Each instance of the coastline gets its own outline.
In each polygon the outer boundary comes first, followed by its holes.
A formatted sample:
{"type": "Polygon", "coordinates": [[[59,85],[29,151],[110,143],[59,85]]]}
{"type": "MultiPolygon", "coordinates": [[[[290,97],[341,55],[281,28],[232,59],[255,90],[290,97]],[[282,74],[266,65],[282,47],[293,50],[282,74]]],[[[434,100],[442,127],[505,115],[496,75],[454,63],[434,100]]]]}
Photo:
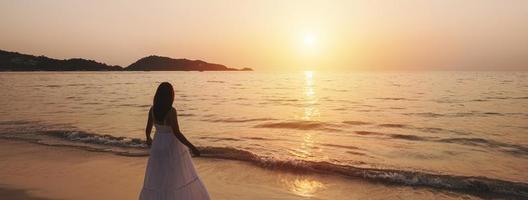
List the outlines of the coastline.
{"type": "MultiPolygon", "coordinates": [[[[37,200],[54,199],[137,199],[143,180],[144,171],[147,157],[129,157],[101,152],[93,152],[75,148],[48,146],[13,140],[0,139],[0,193],[7,194],[10,199],[33,199],[37,200]]],[[[371,182],[358,179],[347,179],[338,176],[297,174],[260,168],[243,162],[208,158],[193,158],[196,167],[210,194],[213,199],[366,199],[395,199],[399,198],[408,199],[479,199],[484,196],[453,192],[428,188],[401,186],[371,182]]]]}
{"type": "Polygon", "coordinates": [[[127,67],[122,67],[118,65],[111,65],[93,60],[81,58],[60,59],[50,58],[43,56],[37,56],[2,50],[0,50],[0,71],[254,71],[250,68],[246,67],[240,69],[228,67],[220,64],[210,63],[200,60],[191,60],[184,58],[176,59],[168,57],[158,56],[153,55],[141,58],[127,67]]]}

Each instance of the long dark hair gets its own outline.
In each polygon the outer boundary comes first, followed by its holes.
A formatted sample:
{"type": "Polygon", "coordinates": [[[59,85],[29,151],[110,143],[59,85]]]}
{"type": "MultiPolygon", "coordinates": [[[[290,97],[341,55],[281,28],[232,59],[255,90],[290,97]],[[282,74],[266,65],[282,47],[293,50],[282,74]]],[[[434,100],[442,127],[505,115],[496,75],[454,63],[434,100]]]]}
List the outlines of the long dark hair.
{"type": "Polygon", "coordinates": [[[156,121],[164,123],[164,120],[167,113],[171,110],[174,99],[174,92],[173,87],[170,83],[166,82],[162,82],[158,87],[153,100],[153,113],[156,121]]]}

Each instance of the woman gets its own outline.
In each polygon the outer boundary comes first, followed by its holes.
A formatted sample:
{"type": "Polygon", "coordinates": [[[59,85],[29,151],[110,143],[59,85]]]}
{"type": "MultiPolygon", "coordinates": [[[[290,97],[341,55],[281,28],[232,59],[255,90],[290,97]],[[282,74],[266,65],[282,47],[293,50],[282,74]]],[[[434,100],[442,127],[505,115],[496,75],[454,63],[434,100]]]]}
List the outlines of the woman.
{"type": "Polygon", "coordinates": [[[149,112],[146,128],[146,139],[147,143],[150,148],[150,155],[146,169],[144,185],[139,198],[141,200],[168,200],[177,199],[181,200],[210,199],[207,190],[198,176],[192,162],[189,150],[196,156],[200,155],[198,149],[188,141],[179,129],[176,110],[172,106],[174,99],[174,91],[172,85],[167,82],[163,82],[159,86],[154,97],[153,105],[149,112]],[[156,128],[156,133],[153,141],[150,136],[153,124],[156,128]]]}

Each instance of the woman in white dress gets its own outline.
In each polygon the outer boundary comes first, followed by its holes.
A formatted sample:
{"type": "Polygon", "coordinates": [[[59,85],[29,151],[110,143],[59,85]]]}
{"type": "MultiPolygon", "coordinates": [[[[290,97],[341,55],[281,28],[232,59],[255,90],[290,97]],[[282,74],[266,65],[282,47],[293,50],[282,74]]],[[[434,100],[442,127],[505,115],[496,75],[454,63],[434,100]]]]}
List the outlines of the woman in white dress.
{"type": "Polygon", "coordinates": [[[139,199],[142,200],[195,200],[210,199],[209,195],[204,185],[198,176],[193,164],[190,154],[191,153],[199,157],[200,153],[196,147],[189,142],[181,132],[178,124],[176,111],[172,106],[174,99],[174,90],[170,83],[164,82],[159,85],[154,98],[153,105],[149,112],[146,128],[146,138],[147,143],[150,148],[150,154],[145,174],[144,183],[139,199]],[[150,136],[153,125],[157,129],[153,141],[150,136]]]}

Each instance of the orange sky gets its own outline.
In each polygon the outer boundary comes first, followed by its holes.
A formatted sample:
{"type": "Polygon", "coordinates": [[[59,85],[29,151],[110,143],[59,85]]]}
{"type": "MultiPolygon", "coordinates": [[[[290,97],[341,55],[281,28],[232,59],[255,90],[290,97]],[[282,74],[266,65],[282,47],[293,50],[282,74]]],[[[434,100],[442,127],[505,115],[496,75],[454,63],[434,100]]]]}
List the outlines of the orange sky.
{"type": "Polygon", "coordinates": [[[459,69],[463,70],[484,69],[528,69],[528,0],[461,0],[327,1],[275,1],[271,0],[253,1],[248,0],[232,1],[186,1],[76,0],[6,0],[0,2],[0,49],[60,58],[82,57],[125,66],[144,56],[153,54],[179,58],[201,59],[234,67],[251,67],[258,70],[390,69],[459,69]]]}

